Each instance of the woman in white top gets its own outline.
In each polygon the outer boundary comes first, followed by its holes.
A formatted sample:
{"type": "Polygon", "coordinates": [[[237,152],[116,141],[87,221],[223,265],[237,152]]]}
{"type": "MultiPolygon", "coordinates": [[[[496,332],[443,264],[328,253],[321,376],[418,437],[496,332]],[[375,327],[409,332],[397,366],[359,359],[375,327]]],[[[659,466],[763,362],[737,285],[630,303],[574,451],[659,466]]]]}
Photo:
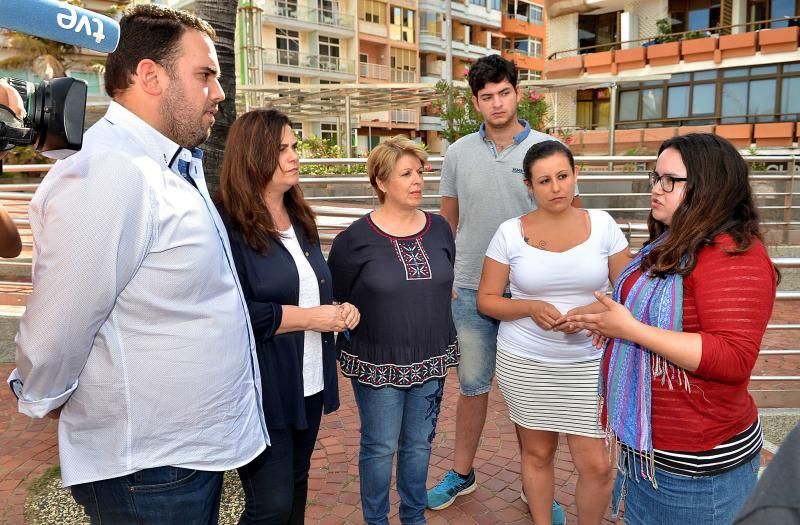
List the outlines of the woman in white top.
{"type": "Polygon", "coordinates": [[[577,173],[571,151],[558,141],[547,141],[531,146],[523,162],[524,180],[537,206],[536,210],[502,224],[489,245],[478,292],[478,307],[481,312],[501,321],[498,334],[497,377],[520,439],[523,488],[535,524],[550,524],[554,491],[554,458],[560,432],[566,433],[570,451],[578,472],[576,499],[580,523],[600,524],[610,499],[614,473],[599,421],[597,387],[602,351],[593,347],[591,339],[562,320],[566,314],[591,311],[598,306],[592,292],[607,289],[609,277],[613,280],[630,260],[628,244],[614,220],[604,211],[572,208],[577,173]]]}
{"type": "Polygon", "coordinates": [[[310,465],[323,411],[328,414],[339,406],[336,358],[333,333],[355,328],[360,318],[358,310],[349,303],[333,305],[330,273],[320,248],[314,216],[299,187],[299,160],[290,119],[275,109],[259,109],[244,114],[235,121],[229,131],[224,155],[218,204],[230,238],[231,250],[250,316],[261,375],[263,408],[271,443],[265,451],[248,464],[238,469],[245,495],[245,508],[239,524],[303,525],[310,465]]]}

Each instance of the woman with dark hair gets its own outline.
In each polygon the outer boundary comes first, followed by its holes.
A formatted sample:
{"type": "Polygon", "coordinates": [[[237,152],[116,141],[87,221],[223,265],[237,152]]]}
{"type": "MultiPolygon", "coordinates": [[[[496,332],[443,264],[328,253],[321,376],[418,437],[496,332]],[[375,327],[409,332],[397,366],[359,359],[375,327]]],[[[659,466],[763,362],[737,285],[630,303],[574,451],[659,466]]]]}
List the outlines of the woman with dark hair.
{"type": "Polygon", "coordinates": [[[773,306],[778,276],[763,243],[746,163],[729,141],[712,134],[692,134],[667,140],[661,145],[655,170],[651,174],[652,199],[648,242],[615,283],[613,300],[597,293],[602,312],[569,316],[567,321],[611,339],[603,359],[603,415],[607,430],[617,445],[620,471],[614,496],[624,496],[626,524],[731,523],[757,480],[762,436],[757,409],[747,386],[773,306]]]}
{"type": "Polygon", "coordinates": [[[502,223],[487,250],[477,297],[479,312],[500,321],[497,339],[497,379],[520,439],[523,487],[534,523],[550,524],[553,517],[554,461],[560,432],[565,434],[578,474],[575,496],[580,523],[600,524],[610,501],[614,473],[599,421],[597,395],[601,353],[580,331],[561,322],[562,314],[587,311],[583,306],[595,302],[593,292],[607,290],[609,277],[613,280],[630,260],[628,243],[613,218],[604,211],[573,208],[572,204],[578,174],[571,151],[559,141],[545,141],[530,147],[523,160],[524,182],[536,204],[536,210],[502,223]]]}
{"type": "Polygon", "coordinates": [[[303,524],[309,468],[322,414],[336,410],[339,405],[335,347],[333,333],[355,328],[359,321],[359,311],[349,303],[333,305],[330,274],[321,250],[314,216],[299,187],[299,159],[289,118],[275,109],[248,111],[234,122],[228,133],[217,202],[228,232],[238,276],[246,299],[255,338],[262,383],[263,406],[271,443],[267,450],[239,471],[247,503],[239,523],[303,524]]]}

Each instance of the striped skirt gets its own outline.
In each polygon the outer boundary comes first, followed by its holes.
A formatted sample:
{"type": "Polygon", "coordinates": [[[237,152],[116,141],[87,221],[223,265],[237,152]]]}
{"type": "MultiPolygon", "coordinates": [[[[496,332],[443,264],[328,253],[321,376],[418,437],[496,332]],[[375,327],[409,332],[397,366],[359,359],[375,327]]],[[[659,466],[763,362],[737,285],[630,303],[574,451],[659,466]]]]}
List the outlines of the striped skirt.
{"type": "Polygon", "coordinates": [[[599,438],[605,436],[599,421],[598,381],[601,359],[575,363],[545,363],[521,357],[498,348],[496,371],[499,387],[508,405],[510,418],[515,423],[524,428],[599,438]]]}

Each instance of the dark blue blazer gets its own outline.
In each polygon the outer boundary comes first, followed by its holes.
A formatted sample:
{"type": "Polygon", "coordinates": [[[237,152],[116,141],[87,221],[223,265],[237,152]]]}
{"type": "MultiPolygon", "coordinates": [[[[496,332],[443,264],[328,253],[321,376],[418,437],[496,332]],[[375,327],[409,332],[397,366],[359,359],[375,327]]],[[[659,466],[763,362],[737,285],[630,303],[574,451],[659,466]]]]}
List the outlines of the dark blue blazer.
{"type": "MultiPolygon", "coordinates": [[[[282,321],[282,305],[299,305],[299,275],[292,256],[279,240],[270,239],[268,252],[262,255],[251,249],[230,222],[224,211],[219,210],[229,235],[233,258],[248,308],[255,338],[262,383],[263,407],[268,428],[281,429],[287,428],[304,429],[308,427],[305,411],[303,383],[303,365],[304,333],[300,331],[275,334],[282,321]]],[[[339,408],[338,380],[336,364],[336,353],[333,333],[322,333],[323,382],[323,413],[329,413],[339,408]]],[[[319,245],[308,242],[299,224],[293,224],[301,247],[317,277],[320,293],[320,305],[332,304],[332,289],[330,272],[319,245]]]]}

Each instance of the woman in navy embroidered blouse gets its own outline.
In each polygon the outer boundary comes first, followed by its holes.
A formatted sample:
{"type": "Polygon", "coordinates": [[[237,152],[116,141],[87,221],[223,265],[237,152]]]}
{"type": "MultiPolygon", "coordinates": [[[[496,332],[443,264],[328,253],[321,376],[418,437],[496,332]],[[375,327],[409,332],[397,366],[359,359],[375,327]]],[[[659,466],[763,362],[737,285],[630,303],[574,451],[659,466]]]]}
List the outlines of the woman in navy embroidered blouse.
{"type": "Polygon", "coordinates": [[[245,510],[238,523],[303,524],[306,504],[308,472],[322,414],[337,410],[339,403],[333,332],[356,327],[359,316],[358,311],[349,303],[333,306],[330,274],[321,251],[314,216],[299,187],[299,160],[289,118],[275,110],[256,110],[243,114],[230,128],[224,156],[218,205],[229,234],[233,257],[248,307],[255,339],[262,384],[263,406],[271,444],[263,453],[239,470],[245,494],[245,510]]]}
{"type": "Polygon", "coordinates": [[[427,504],[426,482],[429,458],[447,369],[458,364],[459,355],[450,304],[454,272],[455,246],[451,230],[443,218],[418,210],[422,201],[424,150],[412,140],[398,136],[385,141],[372,151],[367,161],[367,170],[382,206],[356,221],[335,239],[328,260],[333,278],[334,299],[350,302],[358,308],[362,317],[358,327],[338,336],[337,347],[342,374],[351,378],[361,420],[359,467],[363,515],[367,524],[387,524],[394,450],[398,450],[397,485],[400,496],[400,521],[405,524],[425,523],[424,511],[427,504]]]}

